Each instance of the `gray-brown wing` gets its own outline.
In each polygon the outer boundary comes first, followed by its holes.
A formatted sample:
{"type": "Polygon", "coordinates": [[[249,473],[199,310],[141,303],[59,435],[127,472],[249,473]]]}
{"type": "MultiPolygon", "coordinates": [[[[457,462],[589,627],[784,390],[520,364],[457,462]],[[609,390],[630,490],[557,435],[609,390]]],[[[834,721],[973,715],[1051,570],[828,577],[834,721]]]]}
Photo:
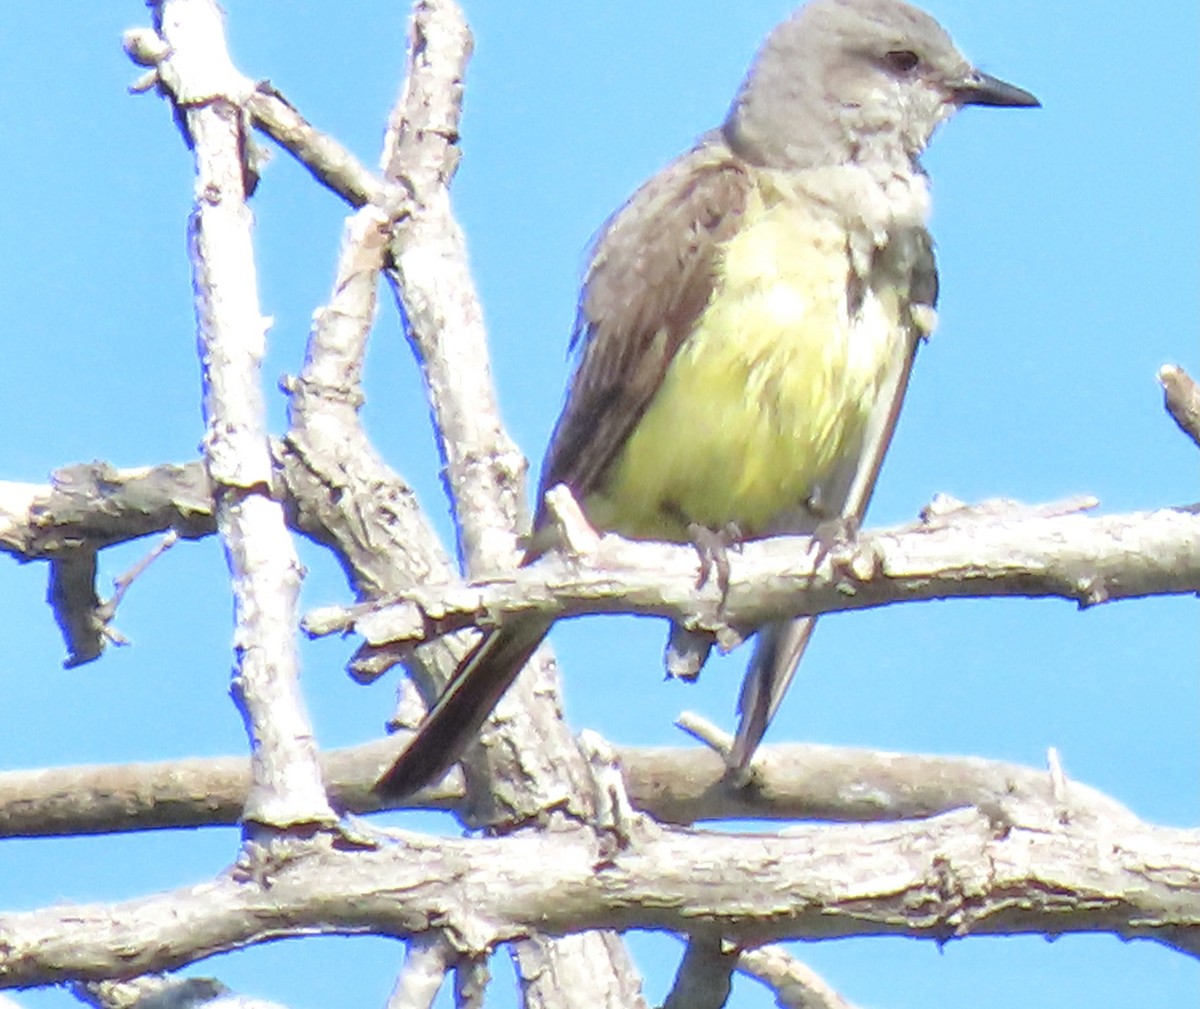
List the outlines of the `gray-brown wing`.
{"type": "MultiPolygon", "coordinates": [[[[815,628],[816,617],[807,617],[775,622],[761,629],[744,681],[739,702],[739,724],[727,761],[735,780],[745,778],[754,753],[790,685],[815,628]]],[[[846,473],[840,515],[861,525],[899,418],[916,352],[924,332],[916,319],[909,318],[908,333],[887,376],[865,432],[862,450],[852,470],[846,473]]],[[[937,307],[938,281],[932,239],[926,230],[912,230],[906,238],[913,243],[913,264],[909,282],[909,299],[913,306],[937,307]]]]}
{"type": "MultiPolygon", "coordinates": [[[[842,509],[842,515],[860,523],[864,517],[886,454],[893,436],[906,393],[916,352],[920,342],[928,333],[916,319],[909,319],[909,338],[893,370],[888,376],[880,392],[877,406],[869,421],[859,462],[842,509]]],[[[936,309],[938,293],[938,278],[932,238],[925,229],[914,229],[907,234],[907,240],[913,243],[913,266],[910,280],[909,299],[914,308],[936,309]]]]}
{"type": "Polygon", "coordinates": [[[718,246],[738,229],[750,185],[745,168],[712,136],[648,181],[607,223],[597,239],[584,282],[572,344],[579,357],[562,414],[555,427],[542,469],[536,528],[541,522],[544,491],[564,482],[580,500],[601,486],[606,472],[656,392],[671,361],[711,298],[718,246]]]}

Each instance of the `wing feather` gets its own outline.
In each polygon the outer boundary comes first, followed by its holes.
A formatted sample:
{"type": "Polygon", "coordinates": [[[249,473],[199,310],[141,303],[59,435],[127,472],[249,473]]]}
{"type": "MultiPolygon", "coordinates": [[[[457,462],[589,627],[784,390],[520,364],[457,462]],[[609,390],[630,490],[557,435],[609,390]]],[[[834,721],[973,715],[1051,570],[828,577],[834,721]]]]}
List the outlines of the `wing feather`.
{"type": "Polygon", "coordinates": [[[555,428],[543,466],[536,529],[543,521],[541,500],[548,488],[563,482],[581,500],[602,486],[606,473],[661,384],[668,367],[712,296],[720,245],[737,231],[751,186],[745,170],[716,136],[709,137],[642,187],[600,231],[585,279],[572,344],[579,356],[562,414],[555,428]]]}
{"type": "MultiPolygon", "coordinates": [[[[931,311],[937,306],[938,280],[932,238],[923,228],[905,236],[914,243],[912,251],[913,266],[909,280],[909,301],[913,307],[906,325],[906,339],[898,345],[896,356],[880,390],[879,397],[868,422],[860,454],[843,477],[842,501],[835,503],[842,517],[861,525],[897,424],[918,346],[927,332],[915,316],[922,308],[931,311]]],[[[771,623],[761,629],[744,681],[739,702],[739,725],[727,761],[735,780],[745,778],[753,755],[789,687],[817,624],[815,616],[771,623]]]]}

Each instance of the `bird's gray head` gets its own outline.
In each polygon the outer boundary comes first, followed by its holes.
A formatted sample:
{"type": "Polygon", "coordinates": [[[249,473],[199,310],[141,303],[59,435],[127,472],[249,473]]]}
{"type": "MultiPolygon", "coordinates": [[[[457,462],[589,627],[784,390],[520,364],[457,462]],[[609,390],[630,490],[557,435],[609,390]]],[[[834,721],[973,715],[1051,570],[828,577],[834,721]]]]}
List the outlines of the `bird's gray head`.
{"type": "Polygon", "coordinates": [[[943,28],[928,14],[898,0],[812,0],[772,31],[764,43],[731,108],[722,130],[728,142],[743,158],[768,167],[801,168],[868,160],[914,162],[938,125],[962,105],[1037,106],[1037,100],[1027,92],[977,71],[961,54],[943,28]]]}

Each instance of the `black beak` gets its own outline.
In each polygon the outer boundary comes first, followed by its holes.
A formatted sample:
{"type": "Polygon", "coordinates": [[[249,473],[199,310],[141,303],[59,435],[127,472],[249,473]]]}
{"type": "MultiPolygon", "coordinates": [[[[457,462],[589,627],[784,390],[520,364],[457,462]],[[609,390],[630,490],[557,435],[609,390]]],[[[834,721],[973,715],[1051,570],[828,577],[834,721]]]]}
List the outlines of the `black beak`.
{"type": "Polygon", "coordinates": [[[953,92],[960,105],[976,105],[1002,107],[1040,107],[1040,101],[1031,93],[980,71],[975,71],[963,81],[953,88],[953,92]]]}

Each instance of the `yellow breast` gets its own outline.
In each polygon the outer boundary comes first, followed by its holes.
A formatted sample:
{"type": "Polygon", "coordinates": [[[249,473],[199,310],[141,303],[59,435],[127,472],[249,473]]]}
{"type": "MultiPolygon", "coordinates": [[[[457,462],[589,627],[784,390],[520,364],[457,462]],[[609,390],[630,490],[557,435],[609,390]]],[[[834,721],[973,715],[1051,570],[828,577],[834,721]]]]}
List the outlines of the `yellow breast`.
{"type": "Polygon", "coordinates": [[[899,292],[866,289],[853,318],[849,309],[850,262],[845,233],[837,222],[800,215],[787,200],[765,207],[760,200],[748,209],[743,229],[722,248],[715,290],[695,329],[674,358],[657,393],[611,469],[603,490],[584,503],[596,526],[643,538],[686,539],[689,521],[716,529],[733,522],[748,535],[764,533],[784,515],[796,513],[838,466],[861,451],[863,431],[884,372],[899,339],[899,292]]]}

